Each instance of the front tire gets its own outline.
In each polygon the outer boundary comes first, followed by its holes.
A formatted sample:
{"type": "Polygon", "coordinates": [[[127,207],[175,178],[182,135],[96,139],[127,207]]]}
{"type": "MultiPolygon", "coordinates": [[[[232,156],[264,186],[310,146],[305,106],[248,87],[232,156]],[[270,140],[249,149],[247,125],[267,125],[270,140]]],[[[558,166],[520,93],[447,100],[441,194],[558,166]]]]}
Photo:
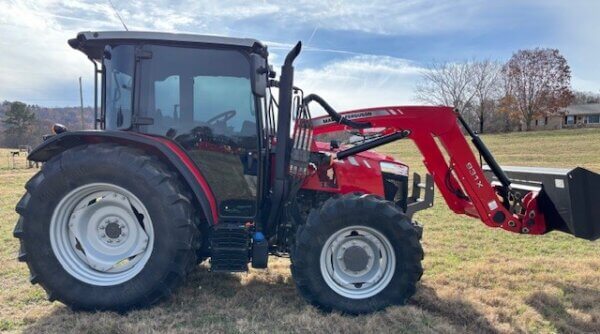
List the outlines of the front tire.
{"type": "Polygon", "coordinates": [[[200,235],[192,219],[192,207],[183,184],[161,162],[139,150],[111,144],[97,144],[76,147],[59,154],[44,164],[42,169],[26,185],[27,191],[15,208],[20,215],[13,234],[21,241],[19,260],[26,262],[30,270],[32,284],[39,283],[46,291],[50,300],[58,300],[75,309],[124,311],[151,305],[168,296],[180,284],[191,267],[195,265],[200,235]]]}
{"type": "Polygon", "coordinates": [[[292,274],[297,287],[303,297],[316,306],[326,311],[337,310],[351,314],[366,313],[382,309],[390,305],[404,304],[415,292],[416,285],[423,272],[421,264],[423,253],[419,240],[420,232],[395,204],[372,195],[349,194],[340,197],[328,199],[322,207],[311,212],[305,225],[299,227],[292,253],[292,274]]]}

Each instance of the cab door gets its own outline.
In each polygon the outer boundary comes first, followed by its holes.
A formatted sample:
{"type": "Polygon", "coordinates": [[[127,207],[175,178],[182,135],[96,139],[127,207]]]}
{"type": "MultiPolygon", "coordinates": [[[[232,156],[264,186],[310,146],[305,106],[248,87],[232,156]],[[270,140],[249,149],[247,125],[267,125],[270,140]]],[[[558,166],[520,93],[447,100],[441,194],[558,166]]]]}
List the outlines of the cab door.
{"type": "Polygon", "coordinates": [[[258,158],[259,146],[259,119],[257,115],[257,100],[252,91],[251,78],[251,66],[248,55],[239,50],[191,48],[172,46],[153,45],[146,46],[151,52],[151,58],[142,60],[140,83],[140,105],[146,116],[153,119],[153,124],[145,126],[143,131],[168,137],[180,144],[188,153],[206,179],[217,201],[219,216],[223,219],[256,217],[260,189],[258,177],[261,166],[258,158]]]}

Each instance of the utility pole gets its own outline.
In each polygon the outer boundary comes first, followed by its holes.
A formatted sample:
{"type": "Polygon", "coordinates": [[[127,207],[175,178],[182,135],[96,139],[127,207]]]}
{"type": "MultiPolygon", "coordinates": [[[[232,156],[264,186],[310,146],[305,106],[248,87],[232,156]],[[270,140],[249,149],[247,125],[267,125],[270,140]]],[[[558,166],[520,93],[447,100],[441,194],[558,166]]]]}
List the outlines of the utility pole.
{"type": "Polygon", "coordinates": [[[84,107],[83,103],[82,84],[82,77],[79,77],[79,84],[80,102],[80,110],[81,124],[81,128],[83,131],[85,126],[84,119],[84,107]]]}

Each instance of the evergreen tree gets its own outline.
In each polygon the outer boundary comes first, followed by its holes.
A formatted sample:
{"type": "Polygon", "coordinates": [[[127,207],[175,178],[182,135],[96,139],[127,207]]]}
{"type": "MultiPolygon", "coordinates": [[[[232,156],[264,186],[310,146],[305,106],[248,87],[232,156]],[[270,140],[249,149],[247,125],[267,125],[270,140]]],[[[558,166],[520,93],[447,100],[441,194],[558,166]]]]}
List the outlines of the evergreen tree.
{"type": "Polygon", "coordinates": [[[28,135],[35,121],[35,115],[25,103],[16,101],[10,104],[10,108],[6,111],[2,120],[6,128],[4,131],[5,135],[5,142],[10,146],[17,147],[15,146],[27,144],[28,135]]]}

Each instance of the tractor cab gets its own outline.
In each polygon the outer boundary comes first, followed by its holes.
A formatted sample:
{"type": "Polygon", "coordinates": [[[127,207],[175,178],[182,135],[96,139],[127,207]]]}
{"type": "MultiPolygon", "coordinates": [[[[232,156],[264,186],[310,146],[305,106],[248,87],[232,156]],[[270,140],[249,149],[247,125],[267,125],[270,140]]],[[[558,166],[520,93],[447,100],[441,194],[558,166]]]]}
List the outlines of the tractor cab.
{"type": "Polygon", "coordinates": [[[82,51],[100,68],[99,73],[102,77],[101,94],[101,107],[96,116],[96,128],[109,131],[130,131],[156,136],[166,137],[181,146],[192,159],[208,183],[215,196],[219,219],[254,219],[257,213],[258,199],[263,190],[258,181],[260,173],[264,173],[265,164],[259,153],[265,146],[263,115],[268,70],[267,63],[267,48],[257,40],[180,34],[124,32],[85,32],[69,42],[71,46],[82,51]]]}

